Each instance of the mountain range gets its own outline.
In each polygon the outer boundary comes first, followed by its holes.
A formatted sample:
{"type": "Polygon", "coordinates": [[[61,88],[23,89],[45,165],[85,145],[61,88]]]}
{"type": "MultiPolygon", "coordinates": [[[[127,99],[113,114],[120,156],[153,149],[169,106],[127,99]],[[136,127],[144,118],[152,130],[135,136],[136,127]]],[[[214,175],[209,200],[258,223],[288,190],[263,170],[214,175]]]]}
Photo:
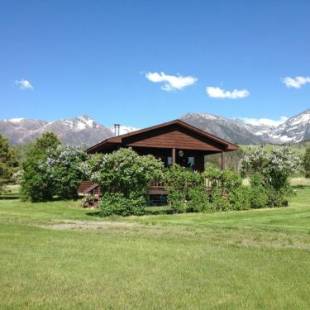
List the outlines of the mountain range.
{"type": "MultiPolygon", "coordinates": [[[[295,143],[310,140],[310,109],[285,120],[277,126],[270,124],[255,124],[246,120],[238,119],[232,119],[206,113],[189,113],[180,118],[186,122],[216,135],[222,138],[238,144],[251,144],[272,143],[276,144],[289,143],[295,143]]],[[[38,120],[19,118],[0,120],[0,133],[7,137],[12,144],[21,144],[30,142],[45,132],[50,131],[55,133],[63,143],[70,145],[86,147],[93,145],[104,139],[114,135],[114,129],[100,124],[88,116],[80,116],[75,118],[51,121],[38,120]]],[[[120,134],[126,133],[138,129],[134,127],[120,126],[120,134]]]]}
{"type": "Polygon", "coordinates": [[[310,108],[308,110],[286,119],[281,123],[277,125],[274,125],[267,122],[257,123],[249,122],[248,120],[238,119],[230,119],[215,115],[204,113],[190,113],[183,116],[182,119],[187,122],[195,126],[212,133],[222,138],[238,144],[252,144],[271,143],[275,144],[294,143],[310,140],[310,108]]]}

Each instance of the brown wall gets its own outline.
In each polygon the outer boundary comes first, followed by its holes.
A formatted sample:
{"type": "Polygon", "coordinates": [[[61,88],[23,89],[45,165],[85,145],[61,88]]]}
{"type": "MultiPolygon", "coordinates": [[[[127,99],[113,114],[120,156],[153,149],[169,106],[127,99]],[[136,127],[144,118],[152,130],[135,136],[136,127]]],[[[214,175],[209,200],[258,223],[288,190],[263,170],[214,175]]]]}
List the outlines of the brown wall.
{"type": "Polygon", "coordinates": [[[164,128],[155,132],[147,133],[125,139],[123,142],[126,146],[139,147],[149,147],[168,148],[189,149],[209,151],[220,151],[220,147],[212,141],[207,141],[206,137],[200,137],[185,129],[181,128],[164,128]]]}

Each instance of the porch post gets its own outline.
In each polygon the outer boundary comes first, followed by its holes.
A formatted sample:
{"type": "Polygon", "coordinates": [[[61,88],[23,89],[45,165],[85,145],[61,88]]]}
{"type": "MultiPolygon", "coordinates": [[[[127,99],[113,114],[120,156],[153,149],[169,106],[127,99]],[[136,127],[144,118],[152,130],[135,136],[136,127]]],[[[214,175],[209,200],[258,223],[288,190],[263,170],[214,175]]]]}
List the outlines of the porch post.
{"type": "Polygon", "coordinates": [[[224,170],[225,168],[225,166],[224,153],[222,150],[221,155],[221,170],[224,170]]]}
{"type": "Polygon", "coordinates": [[[174,147],[172,150],[172,163],[173,165],[176,164],[176,150],[174,147]]]}

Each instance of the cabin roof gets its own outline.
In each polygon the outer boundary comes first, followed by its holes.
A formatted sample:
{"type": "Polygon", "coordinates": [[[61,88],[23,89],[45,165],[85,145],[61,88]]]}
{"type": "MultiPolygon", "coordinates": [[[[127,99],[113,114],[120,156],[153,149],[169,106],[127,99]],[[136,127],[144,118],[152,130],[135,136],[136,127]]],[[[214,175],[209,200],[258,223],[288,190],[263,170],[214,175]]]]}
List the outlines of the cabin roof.
{"type": "Polygon", "coordinates": [[[237,150],[239,147],[236,145],[218,137],[210,133],[200,129],[185,122],[179,119],[174,120],[160,124],[131,132],[126,134],[110,137],[87,149],[87,153],[94,153],[98,152],[103,151],[107,149],[123,145],[127,138],[137,137],[144,134],[158,131],[158,130],[166,128],[173,126],[179,127],[185,129],[189,131],[193,134],[197,136],[202,137],[214,142],[219,145],[221,150],[226,152],[231,151],[237,150]]]}

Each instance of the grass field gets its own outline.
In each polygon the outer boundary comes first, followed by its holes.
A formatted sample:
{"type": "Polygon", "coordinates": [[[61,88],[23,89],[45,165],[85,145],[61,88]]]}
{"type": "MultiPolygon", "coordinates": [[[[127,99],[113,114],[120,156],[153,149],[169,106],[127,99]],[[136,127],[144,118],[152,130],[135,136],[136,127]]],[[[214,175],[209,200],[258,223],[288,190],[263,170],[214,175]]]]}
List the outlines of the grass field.
{"type": "Polygon", "coordinates": [[[310,309],[310,187],[299,187],[288,208],[207,214],[167,215],[103,219],[96,216],[96,212],[79,208],[77,202],[25,203],[15,200],[0,200],[0,309],[7,309],[283,309],[310,309]]]}

